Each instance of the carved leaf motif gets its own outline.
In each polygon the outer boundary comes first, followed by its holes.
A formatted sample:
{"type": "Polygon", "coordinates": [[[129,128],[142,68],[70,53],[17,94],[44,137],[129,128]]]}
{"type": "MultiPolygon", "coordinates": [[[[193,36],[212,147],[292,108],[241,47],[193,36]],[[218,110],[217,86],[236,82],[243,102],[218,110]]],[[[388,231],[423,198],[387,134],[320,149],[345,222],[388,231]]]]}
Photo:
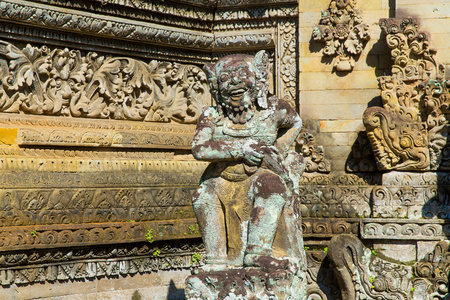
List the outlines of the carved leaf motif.
{"type": "MultiPolygon", "coordinates": [[[[196,122],[204,105],[210,104],[211,98],[205,74],[199,67],[174,63],[153,61],[149,64],[133,59],[124,57],[108,58],[89,52],[85,57],[78,51],[67,49],[56,49],[51,51],[46,47],[38,48],[28,45],[21,50],[9,43],[0,41],[0,55],[4,56],[9,67],[6,77],[0,86],[0,112],[18,112],[22,111],[33,114],[46,114],[83,117],[154,121],[190,123],[196,122]]],[[[92,20],[82,17],[78,26],[104,26],[101,24],[91,24],[92,20]]]]}

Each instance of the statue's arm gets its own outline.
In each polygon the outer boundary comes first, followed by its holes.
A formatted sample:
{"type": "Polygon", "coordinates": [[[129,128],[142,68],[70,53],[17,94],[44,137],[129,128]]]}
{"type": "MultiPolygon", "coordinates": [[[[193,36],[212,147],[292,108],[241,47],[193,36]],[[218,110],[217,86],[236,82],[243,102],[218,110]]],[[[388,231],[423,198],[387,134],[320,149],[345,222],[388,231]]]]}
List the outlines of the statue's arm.
{"type": "Polygon", "coordinates": [[[277,111],[279,112],[279,118],[280,122],[279,126],[278,137],[274,146],[278,149],[280,153],[285,154],[289,149],[299,134],[302,127],[302,121],[300,117],[297,113],[287,102],[283,100],[279,100],[277,111]]]}
{"type": "Polygon", "coordinates": [[[193,142],[192,151],[194,157],[199,160],[213,161],[236,160],[243,156],[241,151],[242,144],[236,141],[219,141],[213,139],[213,134],[216,126],[214,113],[212,108],[208,108],[200,116],[193,142]]]}

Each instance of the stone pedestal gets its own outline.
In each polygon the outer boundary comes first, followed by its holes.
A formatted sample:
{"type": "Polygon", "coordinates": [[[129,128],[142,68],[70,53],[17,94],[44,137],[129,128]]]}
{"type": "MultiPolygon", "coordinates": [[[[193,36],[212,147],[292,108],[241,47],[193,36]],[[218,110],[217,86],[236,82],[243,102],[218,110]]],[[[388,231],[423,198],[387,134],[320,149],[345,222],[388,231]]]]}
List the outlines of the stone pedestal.
{"type": "Polygon", "coordinates": [[[306,279],[288,270],[266,270],[258,268],[241,268],[222,271],[217,271],[207,272],[189,276],[186,281],[186,298],[190,300],[195,300],[206,299],[210,300],[215,299],[225,299],[229,300],[236,299],[302,299],[301,295],[305,295],[306,283],[306,279]]]}

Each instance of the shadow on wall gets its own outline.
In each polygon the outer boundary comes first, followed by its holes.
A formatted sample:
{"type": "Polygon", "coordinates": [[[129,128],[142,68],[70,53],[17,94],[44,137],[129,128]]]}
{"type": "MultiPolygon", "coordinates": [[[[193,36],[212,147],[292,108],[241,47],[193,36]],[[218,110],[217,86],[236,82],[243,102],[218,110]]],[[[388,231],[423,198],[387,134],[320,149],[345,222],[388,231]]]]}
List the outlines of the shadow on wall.
{"type": "Polygon", "coordinates": [[[182,288],[178,289],[177,288],[173,280],[171,280],[169,284],[167,300],[182,300],[186,299],[185,292],[186,291],[182,288]]]}

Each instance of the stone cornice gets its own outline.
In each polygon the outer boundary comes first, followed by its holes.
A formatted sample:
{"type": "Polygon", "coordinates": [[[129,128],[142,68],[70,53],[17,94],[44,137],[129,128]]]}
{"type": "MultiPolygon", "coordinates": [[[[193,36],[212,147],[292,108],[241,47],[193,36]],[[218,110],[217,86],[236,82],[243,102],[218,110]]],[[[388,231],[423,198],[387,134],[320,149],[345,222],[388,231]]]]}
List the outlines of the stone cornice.
{"type": "Polygon", "coordinates": [[[68,30],[92,35],[119,38],[159,44],[167,44],[179,47],[210,50],[214,41],[214,37],[212,33],[184,29],[115,17],[96,14],[41,4],[37,4],[18,0],[5,0],[0,3],[0,19],[19,22],[32,26],[46,27],[47,28],[68,30]]]}

